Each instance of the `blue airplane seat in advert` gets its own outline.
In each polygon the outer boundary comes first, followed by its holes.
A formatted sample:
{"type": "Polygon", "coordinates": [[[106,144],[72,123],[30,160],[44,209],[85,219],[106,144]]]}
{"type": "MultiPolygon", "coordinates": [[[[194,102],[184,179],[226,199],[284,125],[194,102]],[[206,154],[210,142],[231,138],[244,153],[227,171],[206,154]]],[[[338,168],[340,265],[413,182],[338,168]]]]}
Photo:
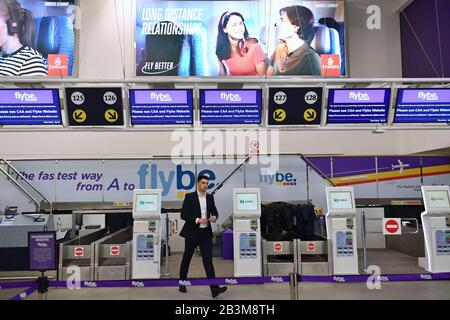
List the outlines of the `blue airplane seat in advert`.
{"type": "MultiPolygon", "coordinates": [[[[209,76],[208,63],[208,58],[206,46],[207,46],[207,34],[205,25],[202,22],[201,28],[192,34],[193,35],[185,36],[183,43],[183,47],[180,59],[179,76],[209,76]]],[[[195,23],[198,25],[198,22],[195,23]]]]}
{"type": "Polygon", "coordinates": [[[199,76],[208,76],[209,74],[208,65],[207,61],[208,61],[207,47],[208,39],[206,28],[202,22],[201,28],[198,34],[191,35],[191,52],[193,65],[192,68],[192,75],[199,76]]]}
{"type": "Polygon", "coordinates": [[[191,48],[189,36],[185,36],[183,40],[183,44],[182,48],[178,73],[179,76],[190,76],[191,62],[191,48]]]}
{"type": "Polygon", "coordinates": [[[344,22],[339,22],[334,19],[334,18],[329,17],[325,17],[318,20],[319,24],[326,25],[331,30],[335,30],[338,32],[339,38],[339,43],[341,55],[341,74],[345,74],[345,29],[344,22]]]}
{"type": "Polygon", "coordinates": [[[339,35],[332,35],[330,30],[326,25],[318,25],[314,26],[313,32],[313,36],[311,41],[307,41],[310,43],[311,47],[315,49],[319,54],[336,54],[339,46],[339,35]]]}
{"type": "Polygon", "coordinates": [[[35,47],[47,60],[49,54],[64,54],[68,55],[68,64],[69,74],[72,74],[74,59],[74,28],[70,18],[63,16],[51,16],[45,17],[35,18],[36,33],[35,36],[35,47]]]}

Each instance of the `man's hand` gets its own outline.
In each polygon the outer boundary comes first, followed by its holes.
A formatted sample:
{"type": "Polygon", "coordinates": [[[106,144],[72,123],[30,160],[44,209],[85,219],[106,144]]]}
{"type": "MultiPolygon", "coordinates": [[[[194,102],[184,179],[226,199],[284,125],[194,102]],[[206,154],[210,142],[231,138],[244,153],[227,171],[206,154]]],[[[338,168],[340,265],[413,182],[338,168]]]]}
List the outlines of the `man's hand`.
{"type": "Polygon", "coordinates": [[[207,220],[202,218],[200,218],[199,220],[198,218],[198,223],[201,224],[207,224],[207,220]]]}
{"type": "Polygon", "coordinates": [[[208,221],[212,223],[216,222],[217,218],[214,216],[210,216],[208,220],[208,221]]]}

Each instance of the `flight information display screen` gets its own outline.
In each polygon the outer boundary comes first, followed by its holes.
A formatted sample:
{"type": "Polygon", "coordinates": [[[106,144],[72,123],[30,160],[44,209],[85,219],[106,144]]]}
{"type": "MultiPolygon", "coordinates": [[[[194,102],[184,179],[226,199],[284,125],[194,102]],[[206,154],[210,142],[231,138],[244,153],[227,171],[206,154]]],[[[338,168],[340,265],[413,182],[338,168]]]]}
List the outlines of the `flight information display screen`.
{"type": "Polygon", "coordinates": [[[58,89],[0,89],[0,125],[62,125],[59,94],[58,89]]]}
{"type": "Polygon", "coordinates": [[[361,124],[382,123],[386,123],[388,115],[390,96],[390,89],[354,89],[350,90],[344,89],[330,89],[328,97],[328,110],[327,123],[332,124],[361,124]]]}
{"type": "Polygon", "coordinates": [[[202,124],[261,124],[262,106],[262,89],[228,90],[216,90],[200,89],[200,115],[202,124]]]}
{"type": "Polygon", "coordinates": [[[130,90],[130,100],[131,122],[134,125],[172,125],[185,124],[189,125],[193,124],[193,95],[192,90],[130,90]]]}
{"type": "Polygon", "coordinates": [[[450,89],[399,89],[397,99],[394,122],[397,123],[446,123],[450,122],[450,89]]]}

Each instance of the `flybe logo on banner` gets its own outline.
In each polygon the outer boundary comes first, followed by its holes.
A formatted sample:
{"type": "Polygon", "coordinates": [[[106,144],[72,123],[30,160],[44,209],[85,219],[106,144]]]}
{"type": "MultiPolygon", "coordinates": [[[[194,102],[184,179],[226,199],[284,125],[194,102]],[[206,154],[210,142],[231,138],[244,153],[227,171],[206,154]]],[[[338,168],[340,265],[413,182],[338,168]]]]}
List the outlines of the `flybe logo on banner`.
{"type": "Polygon", "coordinates": [[[25,93],[15,92],[15,99],[22,102],[37,102],[37,97],[35,94],[31,94],[24,92],[25,93]]]}
{"type": "Polygon", "coordinates": [[[238,102],[242,100],[240,95],[237,93],[230,93],[222,92],[220,95],[220,99],[229,102],[238,102]]]}
{"type": "Polygon", "coordinates": [[[285,173],[281,172],[276,172],[275,174],[271,175],[261,175],[260,173],[260,181],[261,183],[265,183],[269,185],[284,186],[291,186],[296,185],[296,179],[293,174],[294,173],[288,172],[285,173]]]}
{"type": "MultiPolygon", "coordinates": [[[[137,173],[139,177],[139,188],[142,189],[148,188],[155,189],[162,188],[162,196],[167,196],[173,188],[180,191],[184,190],[187,191],[191,190],[195,187],[196,181],[195,173],[189,170],[183,170],[182,165],[177,165],[175,170],[169,170],[167,171],[159,170],[157,164],[142,164],[137,173]]],[[[203,170],[198,173],[198,175],[205,175],[209,177],[210,184],[208,186],[209,189],[213,188],[215,184],[213,183],[216,178],[215,173],[210,170],[203,170]]]]}
{"type": "Polygon", "coordinates": [[[349,98],[355,101],[369,101],[370,99],[370,97],[368,93],[355,92],[351,91],[349,95],[349,98]]]}
{"type": "Polygon", "coordinates": [[[151,100],[158,102],[171,102],[172,100],[170,94],[166,94],[162,93],[151,92],[150,95],[151,100]]]}
{"type": "Polygon", "coordinates": [[[426,92],[420,91],[418,94],[418,99],[420,99],[426,101],[438,101],[439,99],[439,97],[437,93],[426,92]]]}

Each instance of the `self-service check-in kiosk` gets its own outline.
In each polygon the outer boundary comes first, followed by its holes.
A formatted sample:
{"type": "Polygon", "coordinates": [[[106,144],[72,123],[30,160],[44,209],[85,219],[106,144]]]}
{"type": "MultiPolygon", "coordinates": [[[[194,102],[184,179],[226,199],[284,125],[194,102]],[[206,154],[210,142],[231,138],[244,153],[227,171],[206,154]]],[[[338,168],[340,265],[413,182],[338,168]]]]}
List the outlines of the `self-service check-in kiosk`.
{"type": "Polygon", "coordinates": [[[326,215],[326,220],[329,256],[331,266],[332,274],[336,275],[353,274],[359,274],[356,237],[356,209],[353,188],[349,187],[328,187],[326,191],[328,211],[326,215]]]}
{"type": "Polygon", "coordinates": [[[256,188],[235,188],[233,191],[233,233],[234,255],[234,276],[262,276],[261,235],[260,225],[261,207],[260,189],[256,188]]]}
{"type": "Polygon", "coordinates": [[[157,189],[153,190],[149,189],[135,189],[133,200],[133,219],[134,217],[133,229],[132,279],[151,279],[160,278],[161,250],[161,190],[157,189]]]}
{"type": "Polygon", "coordinates": [[[434,273],[441,272],[450,272],[450,229],[447,225],[447,219],[450,219],[450,190],[449,186],[422,186],[422,193],[424,201],[425,209],[421,216],[425,242],[426,266],[427,271],[434,273]]]}

